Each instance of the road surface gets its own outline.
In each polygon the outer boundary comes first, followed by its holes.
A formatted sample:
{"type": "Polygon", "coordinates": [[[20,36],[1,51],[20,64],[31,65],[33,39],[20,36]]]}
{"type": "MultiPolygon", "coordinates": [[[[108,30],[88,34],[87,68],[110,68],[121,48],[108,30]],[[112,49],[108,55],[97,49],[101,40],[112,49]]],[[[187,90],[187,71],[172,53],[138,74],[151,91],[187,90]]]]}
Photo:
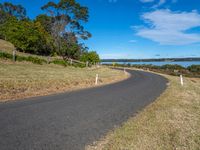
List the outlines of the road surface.
{"type": "Polygon", "coordinates": [[[120,125],[130,117],[134,115],[144,107],[152,102],[165,90],[167,81],[166,79],[158,75],[153,74],[140,71],[128,71],[131,75],[131,77],[124,81],[117,83],[100,87],[65,93],[56,95],[32,98],[26,100],[22,100],[0,104],[0,150],[75,150],[84,149],[86,145],[90,144],[99,139],[110,130],[120,125]]]}

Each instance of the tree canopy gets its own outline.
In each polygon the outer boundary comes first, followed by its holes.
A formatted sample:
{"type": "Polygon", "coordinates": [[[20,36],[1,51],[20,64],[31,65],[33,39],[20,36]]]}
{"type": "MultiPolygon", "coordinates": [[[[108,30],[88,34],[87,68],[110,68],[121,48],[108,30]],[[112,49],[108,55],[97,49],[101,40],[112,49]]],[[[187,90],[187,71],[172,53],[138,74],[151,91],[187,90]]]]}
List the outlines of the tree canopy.
{"type": "Polygon", "coordinates": [[[90,59],[89,55],[94,52],[88,52],[83,44],[78,41],[86,40],[91,37],[90,33],[84,29],[84,24],[88,22],[89,16],[88,8],[80,4],[74,0],[61,0],[57,3],[53,2],[49,2],[41,8],[44,12],[43,14],[39,14],[34,20],[29,19],[26,15],[26,10],[23,6],[19,5],[15,5],[7,2],[0,4],[0,38],[7,40],[13,43],[17,49],[17,50],[29,53],[40,55],[53,55],[55,54],[63,57],[64,60],[71,58],[76,59],[90,59]],[[86,54],[88,55],[86,58],[86,54]]]}

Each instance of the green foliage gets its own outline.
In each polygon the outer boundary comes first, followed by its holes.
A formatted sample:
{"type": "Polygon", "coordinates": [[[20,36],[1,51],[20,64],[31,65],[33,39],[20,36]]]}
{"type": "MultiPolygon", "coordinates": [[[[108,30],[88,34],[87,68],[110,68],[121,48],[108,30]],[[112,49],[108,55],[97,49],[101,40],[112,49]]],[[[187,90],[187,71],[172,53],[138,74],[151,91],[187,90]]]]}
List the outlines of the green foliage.
{"type": "Polygon", "coordinates": [[[13,56],[11,54],[3,52],[0,52],[0,58],[7,59],[13,59],[13,56]]]}
{"type": "Polygon", "coordinates": [[[193,66],[189,66],[187,69],[192,72],[196,72],[200,73],[200,65],[191,65],[193,66]]]}
{"type": "Polygon", "coordinates": [[[168,65],[164,65],[160,68],[163,69],[176,70],[178,70],[185,69],[185,68],[179,65],[174,64],[176,65],[172,65],[166,64],[168,65]]]}
{"type": "Polygon", "coordinates": [[[53,26],[52,21],[52,17],[50,17],[44,14],[40,14],[42,15],[38,15],[34,21],[37,22],[39,22],[48,33],[51,34],[52,26],[53,26]]]}
{"type": "Polygon", "coordinates": [[[92,52],[86,52],[81,56],[80,60],[84,62],[88,62],[87,61],[91,64],[99,63],[100,61],[99,55],[94,51],[90,51],[92,52]]]}
{"type": "MultiPolygon", "coordinates": [[[[57,55],[61,56],[65,60],[72,59],[88,61],[91,63],[95,63],[100,61],[98,54],[95,52],[85,52],[86,49],[83,44],[79,44],[79,39],[85,40],[91,37],[91,34],[85,30],[82,24],[85,22],[87,22],[89,17],[88,8],[80,5],[76,0],[59,0],[57,3],[49,2],[41,8],[48,13],[38,15],[35,20],[31,20],[26,17],[26,12],[25,8],[20,5],[14,5],[11,3],[7,3],[0,4],[0,39],[3,39],[13,43],[17,50],[23,52],[32,54],[48,56],[57,55]]],[[[64,61],[55,61],[55,63],[66,65],[64,61]]],[[[39,60],[32,60],[32,58],[27,58],[30,61],[34,61],[39,63],[39,60]]],[[[25,58],[18,58],[18,60],[24,60],[25,58]]]]}
{"type": "MultiPolygon", "coordinates": [[[[176,65],[167,65],[159,66],[148,64],[139,65],[133,64],[134,65],[128,64],[116,64],[113,66],[118,67],[132,67],[140,69],[153,71],[156,72],[163,73],[171,75],[178,76],[182,74],[182,75],[190,77],[200,77],[200,65],[193,65],[186,68],[182,66],[178,65],[174,64],[176,65]]],[[[107,64],[105,65],[111,66],[111,64],[107,64]]]]}
{"type": "Polygon", "coordinates": [[[85,31],[83,26],[81,25],[83,22],[87,22],[89,17],[88,12],[88,8],[80,5],[79,3],[74,0],[61,0],[57,2],[59,3],[49,2],[41,8],[47,12],[47,16],[42,15],[37,18],[37,20],[41,22],[45,27],[49,23],[51,23],[51,34],[53,37],[57,53],[65,59],[70,58],[78,59],[81,53],[82,49],[78,43],[78,38],[85,40],[92,36],[89,32],[85,31]]]}
{"type": "Polygon", "coordinates": [[[45,30],[41,25],[39,22],[37,22],[35,23],[29,20],[26,20],[20,21],[13,17],[10,17],[0,28],[2,35],[7,40],[13,43],[18,50],[27,53],[35,54],[40,55],[48,55],[51,53],[52,45],[52,41],[51,37],[45,30]]]}
{"type": "Polygon", "coordinates": [[[80,57],[81,51],[81,49],[77,43],[67,41],[63,41],[62,47],[60,49],[59,55],[63,57],[64,59],[64,60],[72,58],[70,59],[77,59],[77,61],[80,57]]]}
{"type": "Polygon", "coordinates": [[[51,61],[51,63],[64,66],[68,66],[70,64],[64,60],[58,59],[54,59],[56,60],[51,61]]]}

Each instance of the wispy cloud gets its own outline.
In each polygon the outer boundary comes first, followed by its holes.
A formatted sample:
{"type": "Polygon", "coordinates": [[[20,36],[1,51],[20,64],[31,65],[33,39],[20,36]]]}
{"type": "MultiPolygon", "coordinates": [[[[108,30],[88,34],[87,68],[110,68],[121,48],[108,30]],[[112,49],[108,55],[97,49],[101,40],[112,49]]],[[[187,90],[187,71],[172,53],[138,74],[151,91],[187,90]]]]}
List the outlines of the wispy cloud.
{"type": "Polygon", "coordinates": [[[168,9],[165,10],[158,10],[151,12],[146,13],[142,15],[142,18],[146,24],[146,27],[140,28],[137,31],[137,35],[151,40],[159,43],[163,45],[182,45],[195,43],[200,42],[200,36],[199,34],[191,33],[184,32],[195,27],[199,27],[200,25],[200,15],[199,13],[195,11],[189,12],[173,12],[168,9]]]}
{"type": "Polygon", "coordinates": [[[156,8],[166,3],[166,0],[159,0],[159,2],[152,7],[155,8],[156,8]]]}
{"type": "Polygon", "coordinates": [[[140,2],[145,3],[153,3],[152,9],[153,8],[157,8],[163,5],[168,1],[172,3],[175,3],[179,0],[140,0],[140,2]]]}

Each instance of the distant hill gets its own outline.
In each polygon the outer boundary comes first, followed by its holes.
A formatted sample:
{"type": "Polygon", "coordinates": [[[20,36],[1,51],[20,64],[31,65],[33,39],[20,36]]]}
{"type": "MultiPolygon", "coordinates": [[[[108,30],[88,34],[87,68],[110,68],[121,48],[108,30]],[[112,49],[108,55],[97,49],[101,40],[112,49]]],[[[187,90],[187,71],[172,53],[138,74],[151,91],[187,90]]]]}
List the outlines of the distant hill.
{"type": "Polygon", "coordinates": [[[166,61],[170,62],[177,61],[200,61],[200,57],[195,57],[197,58],[192,57],[190,58],[169,58],[153,59],[102,59],[101,62],[122,62],[126,63],[131,62],[161,62],[166,61]]]}

